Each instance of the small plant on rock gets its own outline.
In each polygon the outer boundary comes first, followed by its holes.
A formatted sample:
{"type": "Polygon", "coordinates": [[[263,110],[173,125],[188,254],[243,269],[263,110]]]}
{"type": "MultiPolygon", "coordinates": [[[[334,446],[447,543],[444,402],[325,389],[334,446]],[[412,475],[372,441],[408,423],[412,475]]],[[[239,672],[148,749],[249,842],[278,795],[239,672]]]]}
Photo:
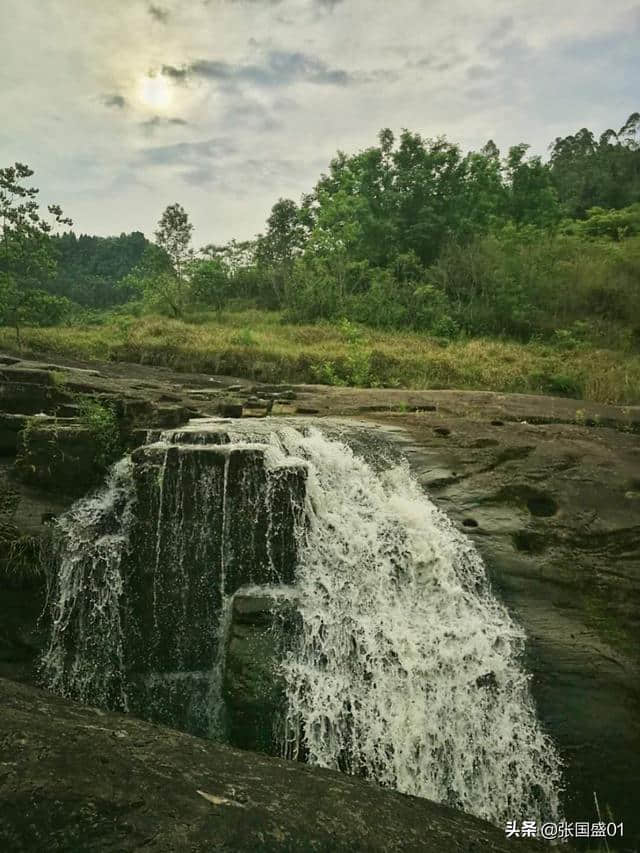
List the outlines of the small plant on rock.
{"type": "Polygon", "coordinates": [[[81,423],[92,432],[95,442],[95,464],[99,467],[105,469],[118,458],[121,452],[120,432],[117,417],[112,407],[91,397],[84,397],[79,402],[81,423]]]}

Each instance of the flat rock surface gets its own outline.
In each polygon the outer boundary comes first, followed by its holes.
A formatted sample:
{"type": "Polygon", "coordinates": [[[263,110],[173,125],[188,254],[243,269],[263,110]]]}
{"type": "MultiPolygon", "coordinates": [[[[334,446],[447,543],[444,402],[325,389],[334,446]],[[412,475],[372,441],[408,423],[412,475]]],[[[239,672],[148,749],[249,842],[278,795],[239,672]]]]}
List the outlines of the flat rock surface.
{"type": "Polygon", "coordinates": [[[0,849],[16,853],[42,851],[115,851],[159,851],[169,853],[222,850],[229,851],[413,851],[441,853],[495,853],[543,849],[537,842],[507,840],[499,828],[423,799],[404,796],[359,779],[253,753],[238,751],[129,717],[86,708],[29,687],[0,679],[0,849]]]}

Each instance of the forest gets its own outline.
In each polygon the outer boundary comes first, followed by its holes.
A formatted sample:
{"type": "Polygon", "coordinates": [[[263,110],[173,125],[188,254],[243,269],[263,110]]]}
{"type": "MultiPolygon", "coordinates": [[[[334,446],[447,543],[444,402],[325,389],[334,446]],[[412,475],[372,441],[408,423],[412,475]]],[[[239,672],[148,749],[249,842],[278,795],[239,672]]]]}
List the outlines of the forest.
{"type": "MultiPolygon", "coordinates": [[[[225,324],[240,327],[229,343],[250,353],[261,327],[328,326],[346,343],[346,357],[327,356],[284,378],[305,378],[337,384],[406,384],[402,372],[374,368],[376,332],[417,335],[441,347],[466,345],[477,340],[552,347],[559,353],[600,351],[615,360],[634,359],[640,350],[640,113],[634,112],[620,128],[597,135],[585,128],[551,143],[548,156],[531,155],[527,144],[513,145],[504,155],[490,139],[481,150],[467,153],[444,137],[426,139],[416,132],[381,130],[375,145],[353,154],[338,152],[313,188],[298,200],[281,198],[273,205],[263,233],[250,240],[195,248],[189,213],[177,202],[163,212],[152,241],[140,232],[105,238],[78,233],[56,204],[41,214],[31,168],[20,163],[0,170],[0,214],[3,223],[0,256],[0,322],[21,346],[45,327],[73,328],[126,327],[128,322],[167,317],[167,336],[174,322],[186,325],[225,324]]],[[[579,396],[607,396],[587,388],[579,375],[555,370],[537,390],[579,396]]],[[[627,387],[612,392],[616,401],[633,401],[638,389],[627,373],[627,387]]],[[[235,367],[228,352],[215,367],[235,367]]],[[[61,335],[47,338],[47,346],[63,345],[61,335]]]]}

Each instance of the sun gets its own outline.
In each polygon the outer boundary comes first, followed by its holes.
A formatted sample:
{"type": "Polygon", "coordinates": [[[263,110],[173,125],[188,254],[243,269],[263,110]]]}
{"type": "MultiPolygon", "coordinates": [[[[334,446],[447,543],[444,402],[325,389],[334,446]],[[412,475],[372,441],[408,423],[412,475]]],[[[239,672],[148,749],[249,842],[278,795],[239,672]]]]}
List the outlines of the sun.
{"type": "Polygon", "coordinates": [[[155,76],[147,75],[140,81],[139,94],[141,101],[147,106],[157,110],[162,110],[169,107],[171,99],[171,92],[166,80],[159,76],[155,76]]]}

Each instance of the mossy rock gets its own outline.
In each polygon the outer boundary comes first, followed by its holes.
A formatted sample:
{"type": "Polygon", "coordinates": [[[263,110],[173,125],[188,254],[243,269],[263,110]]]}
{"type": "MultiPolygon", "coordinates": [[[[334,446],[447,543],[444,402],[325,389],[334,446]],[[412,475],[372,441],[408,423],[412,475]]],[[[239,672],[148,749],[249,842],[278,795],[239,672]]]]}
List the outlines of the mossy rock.
{"type": "Polygon", "coordinates": [[[18,434],[18,453],[15,465],[16,476],[24,483],[67,494],[80,495],[99,483],[104,473],[104,468],[96,462],[96,439],[92,430],[80,424],[67,422],[63,425],[56,422],[40,423],[36,420],[30,422],[27,427],[18,434]]]}

